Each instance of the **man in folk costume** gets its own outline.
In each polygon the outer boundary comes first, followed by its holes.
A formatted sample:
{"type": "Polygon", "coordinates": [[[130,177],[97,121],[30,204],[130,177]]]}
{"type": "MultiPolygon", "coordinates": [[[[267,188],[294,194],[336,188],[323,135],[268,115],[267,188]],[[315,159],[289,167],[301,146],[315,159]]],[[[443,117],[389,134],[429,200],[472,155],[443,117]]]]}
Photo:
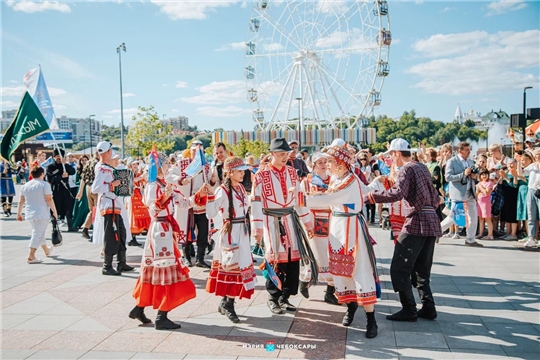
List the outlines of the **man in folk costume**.
{"type": "Polygon", "coordinates": [[[208,202],[206,206],[206,214],[209,219],[219,217],[224,226],[219,230],[213,257],[212,266],[207,282],[206,290],[210,293],[223,297],[218,309],[220,313],[225,314],[234,324],[240,321],[234,309],[235,297],[251,299],[256,283],[256,274],[254,270],[251,251],[249,231],[249,222],[247,215],[250,204],[249,197],[241,184],[247,167],[240,157],[228,157],[225,162],[223,168],[225,174],[224,183],[217,188],[214,194],[208,195],[208,202]]]}
{"type": "Polygon", "coordinates": [[[385,191],[376,191],[368,193],[366,197],[377,203],[390,203],[405,199],[413,211],[403,215],[407,216],[395,247],[390,269],[391,278],[394,291],[399,292],[399,297],[403,308],[396,313],[387,316],[387,319],[395,321],[409,321],[414,322],[420,317],[432,320],[437,317],[433,296],[430,285],[430,277],[436,239],[442,235],[441,227],[436,210],[439,205],[440,200],[438,192],[433,186],[428,168],[423,164],[411,160],[411,149],[409,143],[403,139],[396,139],[391,142],[389,149],[394,164],[401,167],[397,175],[397,181],[392,189],[385,191]],[[415,299],[412,290],[411,275],[414,271],[416,277],[417,289],[423,305],[421,310],[417,311],[415,299]]]}
{"type": "Polygon", "coordinates": [[[171,183],[167,184],[165,178],[170,166],[169,158],[163,153],[153,150],[151,154],[148,183],[145,189],[144,202],[148,207],[151,218],[151,222],[141,264],[141,271],[133,292],[133,296],[136,301],[136,305],[129,314],[130,318],[137,319],[144,323],[152,322],[144,315],[144,307],[151,306],[159,311],[154,325],[156,330],[172,330],[182,327],[167,318],[167,313],[196,296],[195,286],[189,277],[189,269],[183,266],[180,260],[180,252],[178,248],[179,234],[179,228],[173,216],[173,207],[187,208],[196,205],[204,207],[208,190],[205,184],[192,198],[187,198],[177,191],[171,183]]]}
{"type": "Polygon", "coordinates": [[[252,234],[259,245],[264,238],[265,252],[265,259],[268,265],[272,266],[281,283],[281,290],[270,278],[266,282],[266,288],[269,293],[269,299],[267,304],[273,314],[281,314],[284,310],[295,311],[296,309],[288,300],[291,295],[296,295],[298,290],[301,252],[308,245],[302,242],[306,237],[302,224],[306,227],[309,236],[313,237],[313,226],[309,216],[309,212],[303,205],[304,195],[301,190],[300,180],[295,169],[286,165],[289,155],[292,150],[284,138],[274,138],[271,143],[269,150],[272,156],[272,160],[264,170],[259,170],[255,177],[255,182],[253,186],[251,216],[252,234]]]}
{"type": "Polygon", "coordinates": [[[140,170],[139,165],[139,161],[132,158],[128,159],[128,167],[132,172],[134,188],[133,195],[129,198],[128,207],[130,228],[131,230],[132,238],[128,244],[128,246],[139,246],[142,245],[136,241],[136,236],[147,232],[150,224],[150,218],[147,207],[143,202],[143,194],[146,181],[144,174],[140,170]]]}
{"type": "MultiPolygon", "coordinates": [[[[224,163],[228,156],[227,151],[226,145],[222,142],[218,142],[214,144],[213,158],[214,159],[211,165],[212,173],[209,183],[215,190],[224,182],[224,168],[223,170],[224,163]]],[[[209,234],[210,238],[209,240],[209,244],[207,248],[207,254],[210,254],[214,247],[215,242],[218,240],[218,232],[223,226],[222,217],[215,217],[213,218],[208,218],[210,225],[209,234]]]]}
{"type": "Polygon", "coordinates": [[[379,188],[380,179],[376,179],[369,186],[365,186],[353,172],[351,165],[351,155],[345,146],[331,146],[326,154],[332,156],[328,160],[328,166],[333,178],[326,193],[310,194],[307,201],[309,207],[318,207],[329,206],[333,209],[330,220],[329,255],[329,272],[332,274],[335,286],[335,294],[340,304],[347,303],[347,309],[342,322],[343,326],[348,326],[352,323],[356,311],[359,305],[364,307],[367,319],[366,338],[373,338],[377,336],[377,324],[375,319],[374,306],[377,302],[378,288],[378,279],[375,256],[373,248],[374,242],[369,234],[367,224],[361,212],[363,205],[363,192],[371,188],[379,188]]]}
{"type": "Polygon", "coordinates": [[[47,180],[51,185],[53,193],[53,198],[58,214],[60,218],[65,218],[67,223],[69,232],[77,232],[77,229],[73,228],[72,219],[72,213],[74,200],[69,187],[69,176],[75,174],[75,170],[71,165],[67,164],[67,160],[63,149],[56,148],[53,153],[54,163],[47,166],[46,175],[47,180]]]}
{"type": "MultiPolygon", "coordinates": [[[[103,223],[104,227],[103,231],[95,230],[94,237],[103,236],[104,250],[104,263],[102,273],[104,275],[121,275],[122,272],[133,271],[134,268],[126,264],[126,238],[128,222],[122,215],[122,209],[124,202],[119,200],[115,192],[115,188],[120,185],[120,180],[115,180],[114,173],[114,169],[111,165],[111,160],[113,151],[111,143],[103,141],[97,144],[97,151],[100,157],[100,162],[96,165],[95,176],[92,186],[91,192],[98,195],[96,207],[103,219],[103,223]],[[117,255],[118,266],[116,271],[112,265],[114,255],[117,255]]],[[[101,243],[101,239],[94,238],[95,243],[101,243]]]]}
{"type": "MultiPolygon", "coordinates": [[[[313,219],[314,227],[314,237],[309,240],[311,248],[317,261],[318,267],[319,281],[327,283],[327,289],[324,297],[324,301],[331,304],[339,305],[338,301],[334,294],[335,290],[333,278],[329,271],[328,247],[329,245],[329,223],[331,212],[330,206],[324,206],[319,208],[310,208],[311,215],[313,219]]],[[[304,193],[314,194],[319,193],[326,193],[331,177],[327,169],[327,160],[331,156],[323,152],[318,152],[312,155],[313,169],[313,173],[309,174],[302,182],[302,188],[304,193]]],[[[310,266],[304,266],[301,268],[300,281],[300,292],[305,298],[309,298],[309,285],[312,276],[310,266]]]]}

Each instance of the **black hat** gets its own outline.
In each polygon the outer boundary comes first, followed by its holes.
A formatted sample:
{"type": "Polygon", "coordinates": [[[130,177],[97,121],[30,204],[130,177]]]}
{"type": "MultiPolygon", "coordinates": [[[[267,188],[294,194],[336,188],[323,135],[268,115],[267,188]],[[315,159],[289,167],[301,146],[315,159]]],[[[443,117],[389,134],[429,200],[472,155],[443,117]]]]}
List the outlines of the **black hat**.
{"type": "Polygon", "coordinates": [[[274,138],[276,139],[272,139],[270,146],[268,150],[271,152],[290,152],[294,150],[290,147],[285,138],[274,138]]]}
{"type": "Polygon", "coordinates": [[[56,148],[53,152],[53,157],[57,157],[55,156],[61,155],[63,158],[65,155],[65,151],[62,149],[60,149],[56,148]]]}

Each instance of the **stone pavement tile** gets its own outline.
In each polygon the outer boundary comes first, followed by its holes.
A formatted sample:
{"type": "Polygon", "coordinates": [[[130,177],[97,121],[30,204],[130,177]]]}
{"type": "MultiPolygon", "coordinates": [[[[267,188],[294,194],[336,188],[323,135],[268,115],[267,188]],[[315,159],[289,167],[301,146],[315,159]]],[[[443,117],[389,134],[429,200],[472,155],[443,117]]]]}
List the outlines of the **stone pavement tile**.
{"type": "Polygon", "coordinates": [[[102,351],[90,351],[86,353],[81,357],[79,359],[91,360],[102,359],[122,359],[120,360],[130,359],[137,353],[133,352],[122,352],[102,351]]]}
{"type": "Polygon", "coordinates": [[[138,333],[135,337],[133,333],[115,333],[109,336],[92,349],[95,351],[121,351],[150,352],[158,346],[164,339],[168,337],[169,332],[154,331],[153,333],[138,333]]]}
{"type": "MultiPolygon", "coordinates": [[[[285,313],[281,315],[272,314],[267,306],[265,300],[265,303],[260,305],[253,305],[246,309],[242,315],[244,317],[248,319],[257,319],[273,321],[292,321],[294,314],[290,312],[285,313]]],[[[296,312],[299,313],[305,310],[301,309],[296,312]]]]}
{"type": "Polygon", "coordinates": [[[365,346],[363,345],[359,347],[347,344],[346,349],[345,355],[345,359],[383,359],[390,360],[399,359],[399,355],[397,347],[389,346],[365,346]]]}
{"type": "Polygon", "coordinates": [[[263,320],[254,318],[239,323],[231,329],[229,336],[251,336],[264,338],[269,336],[286,337],[292,322],[288,322],[279,320],[263,320]]]}
{"type": "Polygon", "coordinates": [[[108,316],[106,315],[94,315],[93,313],[90,317],[97,322],[105,326],[112,331],[116,331],[123,328],[125,326],[136,321],[128,317],[127,314],[121,314],[124,316],[116,316],[112,314],[108,316]]]}
{"type": "Polygon", "coordinates": [[[436,294],[461,294],[461,292],[457,285],[453,284],[439,284],[435,283],[431,283],[433,293],[436,294]]]}
{"type": "Polygon", "coordinates": [[[439,349],[435,350],[431,348],[427,348],[413,347],[415,348],[408,347],[404,348],[398,347],[399,359],[402,360],[425,359],[455,359],[449,349],[439,349]]]}
{"type": "Polygon", "coordinates": [[[173,359],[175,360],[182,359],[188,354],[174,353],[159,353],[143,352],[139,352],[134,355],[130,360],[142,360],[163,359],[173,359]]]}
{"type": "Polygon", "coordinates": [[[488,329],[483,322],[479,321],[475,322],[467,322],[460,319],[455,319],[448,321],[435,320],[439,325],[441,332],[445,335],[451,336],[474,335],[482,335],[489,336],[490,334],[488,329]]]}
{"type": "Polygon", "coordinates": [[[2,330],[4,330],[11,329],[30,319],[37,315],[13,315],[3,314],[1,317],[2,326],[2,330]]]}
{"type": "Polygon", "coordinates": [[[85,354],[86,351],[68,350],[62,350],[40,350],[26,359],[77,359],[85,354]]]}
{"type": "Polygon", "coordinates": [[[439,333],[420,332],[412,331],[395,331],[396,342],[398,347],[412,347],[429,348],[433,348],[448,349],[448,345],[443,334],[439,333]]]}
{"type": "Polygon", "coordinates": [[[365,336],[365,328],[355,328],[351,326],[347,330],[346,345],[352,345],[358,348],[362,348],[364,346],[372,347],[379,346],[385,347],[386,346],[393,347],[397,347],[396,343],[395,334],[392,328],[392,324],[381,323],[381,325],[378,325],[378,336],[372,339],[367,339],[365,336]]]}
{"type": "Polygon", "coordinates": [[[17,287],[22,283],[18,282],[14,282],[6,280],[2,280],[0,286],[0,291],[3,291],[1,292],[17,287]]]}
{"type": "Polygon", "coordinates": [[[485,323],[491,322],[506,323],[539,323],[539,318],[540,314],[538,312],[528,311],[518,311],[514,309],[512,310],[475,310],[481,319],[485,323]]]}
{"type": "Polygon", "coordinates": [[[46,293],[39,293],[36,295],[31,297],[3,309],[2,314],[40,314],[45,312],[61,304],[62,302],[54,297],[46,293]]]}
{"type": "Polygon", "coordinates": [[[469,305],[470,304],[471,309],[492,310],[515,310],[511,303],[508,302],[490,301],[486,299],[486,301],[472,301],[468,300],[469,305]]]}
{"type": "Polygon", "coordinates": [[[186,329],[186,331],[193,334],[214,335],[228,335],[234,327],[236,325],[233,323],[224,316],[220,318],[207,319],[201,318],[189,318],[185,320],[181,323],[183,329],[186,329]]]}
{"type": "Polygon", "coordinates": [[[51,309],[47,310],[46,314],[49,315],[84,315],[84,314],[75,308],[67,304],[63,303],[51,309]]]}
{"type": "Polygon", "coordinates": [[[224,336],[206,335],[196,335],[191,333],[183,328],[179,331],[169,332],[169,336],[164,339],[152,352],[161,353],[199,354],[208,356],[214,354],[225,338],[224,336]]]}
{"type": "MultiPolygon", "coordinates": [[[[208,360],[209,358],[208,356],[204,355],[200,355],[188,354],[182,359],[185,360],[208,360]]],[[[222,356],[214,355],[210,358],[213,360],[215,359],[218,360],[235,360],[238,358],[235,356],[222,356]]]]}
{"type": "Polygon", "coordinates": [[[64,329],[64,331],[78,331],[87,332],[85,331],[92,332],[111,332],[111,329],[105,325],[95,320],[89,316],[85,316],[80,320],[76,322],[64,329]]]}
{"type": "Polygon", "coordinates": [[[271,351],[266,351],[266,346],[267,342],[274,342],[275,345],[281,345],[286,340],[283,338],[268,336],[266,338],[247,336],[238,337],[236,336],[227,336],[225,340],[221,343],[214,353],[217,354],[227,356],[246,356],[257,357],[264,356],[268,358],[276,358],[279,354],[279,350],[271,351]]]}
{"type": "Polygon", "coordinates": [[[18,349],[16,349],[10,350],[3,349],[1,350],[0,351],[0,359],[8,360],[12,360],[25,359],[32,355],[33,354],[39,350],[18,349]]]}
{"type": "Polygon", "coordinates": [[[35,279],[37,280],[28,281],[20,285],[13,288],[12,287],[12,291],[46,291],[54,288],[62,284],[62,282],[58,281],[41,281],[41,279],[35,279]]]}
{"type": "Polygon", "coordinates": [[[76,332],[68,331],[64,330],[55,334],[49,338],[34,346],[33,349],[46,350],[67,350],[88,351],[92,349],[113,333],[111,332],[92,332],[94,331],[76,332]]]}
{"type": "Polygon", "coordinates": [[[503,359],[508,360],[507,354],[501,349],[472,349],[464,348],[466,349],[454,348],[450,348],[451,352],[455,360],[470,359],[502,360],[503,359]]]}
{"type": "Polygon", "coordinates": [[[309,341],[302,342],[286,339],[283,345],[284,349],[279,350],[279,358],[290,358],[323,359],[328,358],[339,359],[343,359],[345,355],[345,343],[342,341],[328,341],[321,343],[317,343],[309,341]]]}
{"type": "Polygon", "coordinates": [[[495,287],[490,285],[480,285],[477,284],[473,285],[456,285],[459,290],[463,295],[482,294],[486,294],[487,297],[488,296],[495,296],[500,295],[497,291],[495,287]]]}
{"type": "Polygon", "coordinates": [[[497,336],[512,336],[518,334],[525,335],[540,336],[540,330],[532,325],[530,324],[504,324],[487,322],[489,323],[484,324],[491,334],[497,336]]]}
{"type": "Polygon", "coordinates": [[[450,349],[456,349],[454,348],[462,349],[493,350],[497,351],[503,348],[501,346],[512,346],[513,343],[501,340],[497,337],[490,335],[445,335],[446,341],[450,349]]]}
{"type": "Polygon", "coordinates": [[[29,320],[14,327],[14,330],[54,330],[59,331],[64,329],[78,321],[82,319],[85,315],[63,315],[65,316],[43,314],[39,314],[30,319],[29,320]]]}
{"type": "MultiPolygon", "coordinates": [[[[405,332],[410,331],[426,333],[440,333],[442,332],[438,321],[434,321],[423,319],[418,319],[417,323],[403,322],[392,322],[394,331],[400,331],[405,332]]],[[[378,322],[379,324],[383,324],[390,321],[384,319],[378,322]]]]}
{"type": "Polygon", "coordinates": [[[503,347],[504,352],[510,357],[512,357],[520,359],[524,359],[537,360],[539,357],[540,350],[537,345],[535,348],[530,348],[526,349],[518,347],[503,347]]]}
{"type": "Polygon", "coordinates": [[[55,297],[63,302],[67,302],[81,295],[86,294],[86,292],[80,291],[71,291],[71,289],[62,289],[58,290],[57,288],[47,291],[47,293],[55,297]]]}
{"type": "Polygon", "coordinates": [[[39,343],[49,338],[58,332],[56,331],[45,331],[37,330],[33,331],[19,330],[6,330],[2,332],[2,349],[30,349],[39,343]]]}
{"type": "MultiPolygon", "coordinates": [[[[2,309],[6,308],[19,303],[25,300],[40,294],[40,291],[5,291],[1,293],[0,292],[0,296],[2,304],[2,309]]],[[[3,309],[3,313],[5,314],[5,312],[3,309]]]]}

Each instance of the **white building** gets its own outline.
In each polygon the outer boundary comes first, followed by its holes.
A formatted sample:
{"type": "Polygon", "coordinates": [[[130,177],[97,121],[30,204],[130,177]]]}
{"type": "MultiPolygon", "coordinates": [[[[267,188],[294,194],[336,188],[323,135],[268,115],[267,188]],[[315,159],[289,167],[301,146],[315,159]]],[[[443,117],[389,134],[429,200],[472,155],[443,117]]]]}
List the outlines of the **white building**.
{"type": "Polygon", "coordinates": [[[167,120],[162,120],[163,125],[171,125],[172,127],[172,131],[175,132],[179,132],[184,130],[188,130],[189,126],[189,120],[187,117],[183,116],[179,116],[174,118],[170,118],[167,120]]]}
{"type": "Polygon", "coordinates": [[[455,112],[454,121],[460,124],[464,124],[466,121],[470,120],[475,123],[475,128],[480,129],[484,129],[491,126],[496,123],[506,126],[510,126],[510,118],[507,113],[501,110],[497,112],[492,110],[488,113],[486,115],[482,116],[480,112],[476,112],[472,109],[466,113],[462,113],[462,111],[459,104],[458,105],[455,112]]]}
{"type": "Polygon", "coordinates": [[[60,129],[67,130],[72,130],[74,144],[81,142],[96,144],[101,141],[102,123],[92,118],[70,118],[66,116],[62,116],[59,118],[57,118],[60,129]]]}

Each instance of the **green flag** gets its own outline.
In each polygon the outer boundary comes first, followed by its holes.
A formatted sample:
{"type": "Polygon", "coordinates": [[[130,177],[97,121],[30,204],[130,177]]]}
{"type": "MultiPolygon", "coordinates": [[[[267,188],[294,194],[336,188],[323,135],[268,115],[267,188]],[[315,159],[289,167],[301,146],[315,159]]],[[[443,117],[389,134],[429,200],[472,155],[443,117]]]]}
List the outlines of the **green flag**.
{"type": "Polygon", "coordinates": [[[48,124],[41,112],[28,92],[25,93],[18,111],[14,119],[2,138],[0,145],[0,154],[3,159],[10,161],[12,155],[23,141],[49,130],[48,124]]]}

